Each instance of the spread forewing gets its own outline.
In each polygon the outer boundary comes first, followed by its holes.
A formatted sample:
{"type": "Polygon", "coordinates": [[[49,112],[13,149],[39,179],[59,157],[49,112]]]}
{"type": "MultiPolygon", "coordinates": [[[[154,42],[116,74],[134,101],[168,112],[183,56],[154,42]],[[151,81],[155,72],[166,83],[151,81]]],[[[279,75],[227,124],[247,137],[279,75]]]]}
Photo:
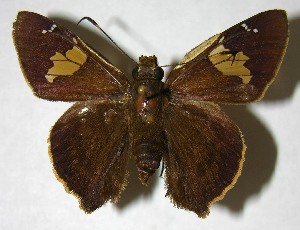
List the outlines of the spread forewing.
{"type": "Polygon", "coordinates": [[[124,74],[85,44],[79,37],[67,29],[53,21],[45,17],[35,13],[23,11],[18,14],[16,22],[14,24],[13,36],[15,45],[19,59],[25,78],[36,96],[50,100],[73,101],[78,101],[94,99],[102,99],[122,97],[125,90],[129,88],[129,83],[124,74]]]}
{"type": "Polygon", "coordinates": [[[277,73],[283,58],[286,49],[288,38],[288,24],[286,12],[282,10],[270,10],[256,15],[230,28],[224,32],[214,36],[187,53],[181,62],[183,64],[174,68],[166,80],[166,84],[170,90],[173,98],[191,100],[212,101],[226,103],[243,103],[255,101],[261,99],[269,85],[273,80],[277,73]]]}

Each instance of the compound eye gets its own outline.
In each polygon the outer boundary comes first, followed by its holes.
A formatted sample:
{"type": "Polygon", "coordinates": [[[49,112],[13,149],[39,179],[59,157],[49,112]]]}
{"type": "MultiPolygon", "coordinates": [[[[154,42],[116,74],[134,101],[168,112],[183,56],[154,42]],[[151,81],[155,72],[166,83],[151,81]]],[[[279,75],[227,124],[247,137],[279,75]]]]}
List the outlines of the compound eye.
{"type": "Polygon", "coordinates": [[[137,79],[138,74],[138,70],[139,68],[137,65],[132,71],[132,75],[134,79],[137,79]]]}
{"type": "Polygon", "coordinates": [[[155,78],[158,80],[162,80],[164,76],[164,72],[162,68],[160,67],[156,67],[155,70],[155,78]]]}

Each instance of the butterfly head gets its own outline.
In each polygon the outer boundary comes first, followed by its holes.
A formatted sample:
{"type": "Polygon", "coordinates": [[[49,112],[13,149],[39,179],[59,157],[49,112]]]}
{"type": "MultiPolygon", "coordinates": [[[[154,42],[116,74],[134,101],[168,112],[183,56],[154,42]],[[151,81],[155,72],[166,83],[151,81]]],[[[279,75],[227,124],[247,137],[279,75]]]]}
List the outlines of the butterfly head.
{"type": "Polygon", "coordinates": [[[164,76],[164,72],[162,68],[157,65],[157,60],[156,56],[141,56],[139,59],[139,64],[133,69],[132,74],[133,78],[136,79],[149,79],[162,80],[164,76]]]}

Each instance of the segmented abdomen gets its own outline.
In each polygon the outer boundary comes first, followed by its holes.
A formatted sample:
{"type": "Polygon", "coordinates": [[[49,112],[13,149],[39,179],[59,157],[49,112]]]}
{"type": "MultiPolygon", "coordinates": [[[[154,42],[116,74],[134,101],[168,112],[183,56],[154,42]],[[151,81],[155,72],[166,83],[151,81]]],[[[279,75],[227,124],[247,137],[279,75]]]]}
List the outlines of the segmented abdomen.
{"type": "Polygon", "coordinates": [[[167,150],[165,137],[162,124],[162,101],[164,95],[160,94],[163,88],[163,81],[144,80],[135,85],[135,91],[136,93],[134,101],[134,107],[133,124],[134,136],[133,155],[134,155],[139,174],[139,178],[143,184],[146,184],[149,178],[159,167],[163,153],[167,150]]]}

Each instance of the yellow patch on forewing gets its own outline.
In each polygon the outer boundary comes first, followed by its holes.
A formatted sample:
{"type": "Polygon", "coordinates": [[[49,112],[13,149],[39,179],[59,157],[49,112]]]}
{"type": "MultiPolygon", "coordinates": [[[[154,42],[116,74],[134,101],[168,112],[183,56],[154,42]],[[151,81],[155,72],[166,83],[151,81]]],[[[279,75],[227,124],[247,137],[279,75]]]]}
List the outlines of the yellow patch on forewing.
{"type": "Polygon", "coordinates": [[[60,53],[56,52],[56,54],[54,56],[50,57],[50,60],[67,60],[67,58],[63,55],[60,53]]]}
{"type": "Polygon", "coordinates": [[[47,75],[64,75],[64,76],[68,75],[72,75],[75,71],[79,70],[80,67],[81,66],[72,62],[66,61],[59,61],[55,60],[57,61],[53,61],[54,65],[50,70],[49,68],[47,75]]]}
{"type": "Polygon", "coordinates": [[[248,84],[253,76],[251,75],[251,71],[243,65],[249,60],[249,57],[247,56],[241,51],[235,54],[233,54],[229,52],[227,52],[231,50],[225,48],[223,45],[220,45],[210,52],[209,59],[220,72],[225,76],[236,76],[241,78],[244,84],[248,84]]]}
{"type": "Polygon", "coordinates": [[[87,55],[81,51],[81,50],[74,46],[72,50],[68,50],[66,53],[66,57],[71,60],[81,65],[85,63],[87,59],[87,55]]]}
{"type": "Polygon", "coordinates": [[[62,54],[58,52],[49,59],[53,62],[54,66],[48,70],[47,74],[45,76],[48,82],[53,83],[53,81],[56,77],[63,76],[72,76],[75,72],[79,70],[81,66],[85,63],[87,59],[87,55],[75,46],[72,49],[67,51],[65,55],[62,54]]]}

